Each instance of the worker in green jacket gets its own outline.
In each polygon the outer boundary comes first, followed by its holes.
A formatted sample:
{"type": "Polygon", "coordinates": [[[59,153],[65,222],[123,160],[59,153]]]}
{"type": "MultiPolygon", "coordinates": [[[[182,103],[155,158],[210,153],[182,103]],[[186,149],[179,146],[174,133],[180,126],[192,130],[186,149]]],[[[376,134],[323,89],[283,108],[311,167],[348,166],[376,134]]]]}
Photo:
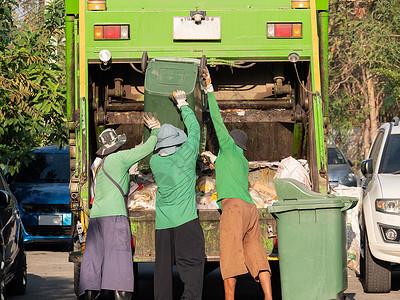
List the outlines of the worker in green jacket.
{"type": "Polygon", "coordinates": [[[137,162],[153,152],[157,139],[157,135],[160,125],[158,118],[150,113],[144,113],[144,124],[152,131],[149,139],[142,145],[132,149],[117,151],[126,141],[125,134],[118,135],[113,129],[108,128],[99,135],[100,147],[96,153],[101,158],[97,173],[94,199],[91,211],[85,248],[81,264],[80,272],[79,296],[84,295],[85,300],[98,299],[102,290],[114,290],[114,300],[130,300],[134,289],[134,278],[131,242],[132,238],[127,210],[126,196],[129,190],[129,169],[137,162]]]}
{"type": "Polygon", "coordinates": [[[172,268],[175,263],[184,286],[184,290],[181,299],[194,300],[202,300],[202,293],[205,258],[205,249],[203,232],[197,215],[195,187],[196,181],[196,163],[198,155],[200,139],[200,127],[193,111],[189,108],[184,91],[177,91],[173,93],[175,102],[187,130],[187,135],[180,129],[168,124],[163,124],[158,133],[158,140],[155,150],[159,152],[154,154],[150,160],[150,165],[158,188],[156,200],[155,239],[154,300],[173,300],[172,279],[172,268]]]}
{"type": "Polygon", "coordinates": [[[271,272],[267,255],[263,247],[257,209],[250,195],[248,182],[249,170],[249,164],[243,153],[247,149],[246,145],[248,138],[244,131],[237,129],[228,132],[221,117],[216,99],[213,93],[214,91],[208,69],[203,70],[203,88],[208,97],[208,104],[211,117],[219,143],[218,157],[207,151],[202,153],[202,156],[206,156],[215,167],[216,177],[217,203],[222,211],[220,222],[220,269],[223,280],[226,300],[233,300],[238,276],[250,272],[253,278],[261,283],[265,300],[272,300],[271,272]]]}

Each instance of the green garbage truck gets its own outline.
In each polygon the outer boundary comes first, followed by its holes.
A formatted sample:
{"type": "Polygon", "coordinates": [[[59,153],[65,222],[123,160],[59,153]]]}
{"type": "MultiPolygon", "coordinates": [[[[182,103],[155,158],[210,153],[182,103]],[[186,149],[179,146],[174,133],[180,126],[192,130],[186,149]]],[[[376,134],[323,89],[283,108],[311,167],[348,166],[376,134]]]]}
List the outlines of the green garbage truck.
{"type": "MultiPolygon", "coordinates": [[[[207,107],[207,97],[199,88],[199,70],[206,64],[209,68],[222,117],[229,130],[236,128],[244,130],[249,136],[248,150],[245,154],[250,166],[249,184],[255,189],[259,187],[269,195],[274,195],[273,179],[278,161],[290,157],[307,160],[313,191],[325,193],[327,189],[325,133],[328,77],[328,0],[288,0],[266,1],[262,0],[180,1],[66,0],[67,127],[69,136],[71,179],[70,183],[71,207],[74,219],[73,230],[77,236],[76,224],[78,220],[84,235],[90,218],[91,165],[98,147],[98,136],[106,127],[127,135],[126,148],[134,147],[147,138],[148,134],[142,122],[143,111],[157,111],[161,122],[183,126],[176,111],[166,104],[170,93],[177,89],[184,89],[202,129],[200,151],[207,150],[217,154],[218,145],[207,107]]],[[[130,209],[131,230],[136,237],[135,262],[154,262],[154,209],[130,209]]],[[[207,261],[219,261],[219,234],[218,229],[220,213],[217,209],[199,209],[199,216],[205,235],[207,261]]],[[[260,204],[259,209],[260,221],[266,251],[271,254],[276,233],[275,219],[260,204]]],[[[77,237],[70,260],[75,263],[75,283],[78,283],[80,258],[85,249],[77,237]]],[[[147,157],[135,169],[139,175],[150,176],[147,157]]]]}

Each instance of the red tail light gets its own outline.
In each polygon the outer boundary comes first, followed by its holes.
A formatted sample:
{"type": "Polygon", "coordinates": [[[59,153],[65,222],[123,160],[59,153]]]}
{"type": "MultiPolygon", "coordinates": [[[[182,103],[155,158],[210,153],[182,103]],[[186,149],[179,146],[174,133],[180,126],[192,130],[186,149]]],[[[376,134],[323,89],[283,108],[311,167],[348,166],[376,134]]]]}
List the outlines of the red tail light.
{"type": "Polygon", "coordinates": [[[275,36],[278,37],[291,37],[292,35],[292,24],[276,24],[275,27],[275,36]]]}
{"type": "Polygon", "coordinates": [[[267,26],[267,37],[270,38],[301,38],[302,36],[302,24],[300,23],[268,23],[267,26]]]}
{"type": "Polygon", "coordinates": [[[97,25],[95,26],[94,27],[94,39],[96,40],[113,39],[129,39],[129,25],[97,25]]]}
{"type": "Polygon", "coordinates": [[[103,29],[103,38],[106,39],[119,39],[121,35],[120,32],[120,26],[104,26],[103,29]]]}

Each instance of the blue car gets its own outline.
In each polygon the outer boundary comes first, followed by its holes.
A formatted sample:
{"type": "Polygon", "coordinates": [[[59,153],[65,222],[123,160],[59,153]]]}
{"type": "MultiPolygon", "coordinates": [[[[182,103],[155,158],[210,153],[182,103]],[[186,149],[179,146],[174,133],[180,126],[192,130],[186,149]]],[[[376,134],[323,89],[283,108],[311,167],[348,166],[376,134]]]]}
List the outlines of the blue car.
{"type": "Polygon", "coordinates": [[[24,243],[39,242],[71,242],[71,216],[69,186],[70,173],[69,168],[69,153],[68,149],[58,149],[57,146],[45,146],[33,150],[35,158],[28,166],[24,166],[15,177],[12,183],[11,188],[19,203],[21,216],[24,227],[23,237],[24,243]]]}

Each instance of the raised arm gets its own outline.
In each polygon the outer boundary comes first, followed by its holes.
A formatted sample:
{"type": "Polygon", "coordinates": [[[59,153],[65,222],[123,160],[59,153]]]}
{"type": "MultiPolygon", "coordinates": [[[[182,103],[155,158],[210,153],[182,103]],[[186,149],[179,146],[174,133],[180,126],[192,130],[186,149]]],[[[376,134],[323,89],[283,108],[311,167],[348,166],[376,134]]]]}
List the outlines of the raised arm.
{"type": "Polygon", "coordinates": [[[124,151],[120,151],[123,160],[126,164],[131,166],[149,154],[153,152],[154,149],[157,142],[157,134],[160,127],[160,124],[155,113],[153,117],[153,114],[144,112],[143,117],[144,124],[151,130],[151,134],[147,141],[143,145],[124,151]]]}
{"type": "Polygon", "coordinates": [[[223,148],[229,144],[234,142],[223,122],[216,99],[213,93],[214,91],[213,87],[211,83],[210,73],[206,67],[203,71],[203,79],[204,77],[203,86],[204,91],[208,96],[208,102],[210,113],[211,118],[215,129],[219,144],[220,148],[223,148]]]}
{"type": "Polygon", "coordinates": [[[194,113],[191,108],[190,109],[186,100],[186,92],[179,90],[173,92],[173,96],[171,99],[176,105],[181,112],[181,115],[186,128],[187,128],[188,138],[186,142],[192,144],[196,150],[199,146],[200,136],[200,126],[196,118],[194,113]]]}
{"type": "Polygon", "coordinates": [[[194,113],[191,108],[188,107],[190,106],[186,106],[182,107],[182,113],[181,113],[183,121],[187,129],[188,134],[188,138],[187,142],[191,143],[197,150],[199,148],[200,136],[200,126],[196,118],[194,113]]]}

